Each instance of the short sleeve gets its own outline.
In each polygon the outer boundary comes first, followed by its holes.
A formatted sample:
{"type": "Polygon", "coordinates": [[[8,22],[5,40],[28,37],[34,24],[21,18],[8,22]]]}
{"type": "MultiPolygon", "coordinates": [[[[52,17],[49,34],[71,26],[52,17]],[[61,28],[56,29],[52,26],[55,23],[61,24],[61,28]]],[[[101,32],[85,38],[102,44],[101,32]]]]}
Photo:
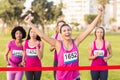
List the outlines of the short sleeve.
{"type": "Polygon", "coordinates": [[[8,47],[10,50],[12,42],[13,41],[9,41],[7,45],[7,49],[8,47]]]}

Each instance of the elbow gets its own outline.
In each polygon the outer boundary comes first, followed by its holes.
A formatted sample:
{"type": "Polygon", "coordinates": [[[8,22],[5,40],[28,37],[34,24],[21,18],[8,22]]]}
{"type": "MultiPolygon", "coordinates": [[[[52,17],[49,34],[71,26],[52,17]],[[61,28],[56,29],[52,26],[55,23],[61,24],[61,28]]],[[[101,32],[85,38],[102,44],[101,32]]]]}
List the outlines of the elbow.
{"type": "Polygon", "coordinates": [[[91,60],[90,56],[88,56],[88,60],[91,60]]]}
{"type": "Polygon", "coordinates": [[[91,60],[89,57],[88,60],[91,60]]]}
{"type": "Polygon", "coordinates": [[[110,58],[113,56],[111,53],[110,58]]]}
{"type": "Polygon", "coordinates": [[[51,52],[55,50],[54,49],[50,49],[51,52]]]}
{"type": "Polygon", "coordinates": [[[52,52],[54,50],[53,46],[52,48],[51,46],[49,50],[52,52]]]}
{"type": "Polygon", "coordinates": [[[38,56],[40,60],[43,58],[43,55],[40,55],[38,56]]]}
{"type": "Polygon", "coordinates": [[[93,56],[88,56],[88,59],[91,60],[95,59],[95,57],[93,56]]]}
{"type": "Polygon", "coordinates": [[[40,58],[41,60],[43,58],[43,54],[40,58]]]}

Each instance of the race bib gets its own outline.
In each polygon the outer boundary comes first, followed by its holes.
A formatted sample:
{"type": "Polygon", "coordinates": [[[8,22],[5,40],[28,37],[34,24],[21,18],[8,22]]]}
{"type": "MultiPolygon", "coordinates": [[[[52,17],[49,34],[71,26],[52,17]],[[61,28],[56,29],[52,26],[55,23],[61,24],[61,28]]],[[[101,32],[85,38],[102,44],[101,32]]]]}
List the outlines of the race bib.
{"type": "Polygon", "coordinates": [[[75,62],[78,60],[77,53],[77,51],[69,53],[64,53],[64,64],[67,64],[75,62]]]}
{"type": "Polygon", "coordinates": [[[21,50],[13,50],[12,55],[18,57],[22,57],[23,53],[23,51],[21,50]]]}
{"type": "Polygon", "coordinates": [[[104,51],[102,50],[95,50],[94,53],[94,55],[98,54],[98,57],[103,58],[104,56],[104,51]]]}
{"type": "Polygon", "coordinates": [[[27,56],[33,57],[36,57],[37,56],[36,49],[28,49],[26,50],[27,56]]]}

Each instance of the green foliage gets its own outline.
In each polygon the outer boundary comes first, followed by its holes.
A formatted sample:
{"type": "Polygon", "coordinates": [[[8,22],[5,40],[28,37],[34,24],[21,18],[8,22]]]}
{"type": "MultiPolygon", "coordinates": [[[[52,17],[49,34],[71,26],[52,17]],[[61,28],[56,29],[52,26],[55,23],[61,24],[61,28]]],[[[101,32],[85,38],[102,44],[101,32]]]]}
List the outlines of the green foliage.
{"type": "Polygon", "coordinates": [[[23,5],[23,1],[21,0],[22,1],[16,0],[2,0],[0,3],[0,9],[1,7],[0,14],[0,18],[2,18],[2,20],[10,26],[13,27],[13,26],[16,22],[19,23],[20,23],[21,20],[20,15],[22,11],[23,5]],[[3,9],[3,7],[4,7],[4,8],[3,9]]]}
{"type": "Polygon", "coordinates": [[[71,24],[75,26],[79,26],[80,24],[76,22],[72,22],[71,24]]]}
{"type": "MultiPolygon", "coordinates": [[[[33,14],[34,18],[33,22],[37,24],[43,25],[42,26],[44,29],[44,24],[54,22],[52,21],[56,20],[61,14],[62,16],[61,9],[59,6],[53,5],[53,2],[49,2],[46,0],[34,0],[32,4],[32,8],[34,12],[33,14]]],[[[22,10],[24,6],[23,3],[24,5],[25,0],[1,0],[0,5],[0,18],[2,18],[2,20],[10,26],[17,25],[18,25],[23,21],[21,17],[20,16],[22,12],[22,10]]]]}
{"type": "Polygon", "coordinates": [[[109,3],[109,0],[97,0],[98,4],[107,5],[105,4],[109,3]]]}
{"type": "Polygon", "coordinates": [[[43,32],[44,32],[45,27],[44,26],[45,24],[49,24],[56,20],[57,20],[58,17],[62,15],[61,8],[60,7],[53,4],[53,2],[49,2],[46,0],[35,0],[32,4],[32,10],[34,11],[33,15],[34,19],[33,22],[36,24],[40,24],[42,28],[43,32]]]}
{"type": "Polygon", "coordinates": [[[115,22],[117,20],[114,18],[110,18],[109,21],[111,23],[115,22]]]}
{"type": "Polygon", "coordinates": [[[95,18],[97,15],[91,14],[86,14],[85,16],[84,14],[84,19],[87,24],[93,23],[92,22],[95,18]]]}
{"type": "Polygon", "coordinates": [[[32,8],[35,13],[37,13],[37,14],[39,18],[35,18],[35,22],[38,23],[42,24],[43,26],[44,23],[48,23],[53,21],[57,19],[58,17],[62,15],[61,13],[61,9],[55,5],[53,5],[53,2],[47,2],[47,0],[35,0],[32,5],[33,5],[32,8]]]}

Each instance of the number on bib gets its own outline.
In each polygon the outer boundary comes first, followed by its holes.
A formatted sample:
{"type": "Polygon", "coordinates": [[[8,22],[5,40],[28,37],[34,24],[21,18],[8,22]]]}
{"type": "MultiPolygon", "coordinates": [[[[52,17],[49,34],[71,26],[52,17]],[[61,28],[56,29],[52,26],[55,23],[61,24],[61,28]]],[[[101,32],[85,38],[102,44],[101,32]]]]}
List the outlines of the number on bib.
{"type": "Polygon", "coordinates": [[[36,49],[28,49],[26,50],[27,56],[33,57],[36,57],[37,56],[36,49]]]}
{"type": "Polygon", "coordinates": [[[13,50],[12,55],[18,57],[22,57],[23,51],[21,50],[13,50]]]}
{"type": "Polygon", "coordinates": [[[69,53],[64,53],[64,64],[72,63],[77,61],[78,57],[77,56],[77,51],[69,53]]]}
{"type": "Polygon", "coordinates": [[[93,55],[98,54],[98,57],[103,58],[104,56],[104,51],[102,50],[95,50],[94,53],[95,54],[93,55]]]}

